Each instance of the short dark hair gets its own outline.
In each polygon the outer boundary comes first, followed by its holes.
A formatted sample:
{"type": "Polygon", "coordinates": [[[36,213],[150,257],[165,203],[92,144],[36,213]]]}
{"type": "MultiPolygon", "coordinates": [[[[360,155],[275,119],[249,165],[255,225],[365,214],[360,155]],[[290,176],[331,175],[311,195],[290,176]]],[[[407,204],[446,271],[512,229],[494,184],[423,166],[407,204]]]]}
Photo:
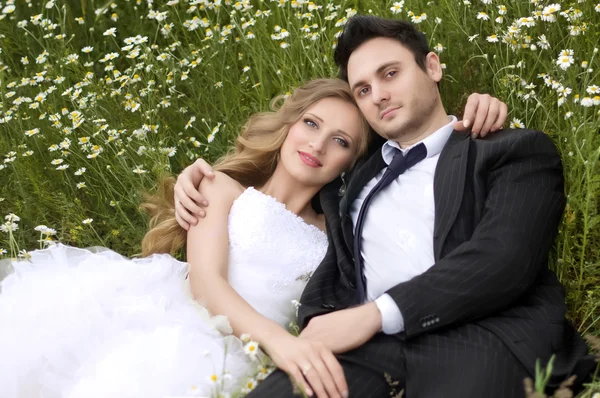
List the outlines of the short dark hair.
{"type": "Polygon", "coordinates": [[[414,25],[407,21],[387,19],[370,15],[355,15],[348,20],[340,37],[334,53],[334,61],[339,68],[339,78],[348,81],[348,75],[347,71],[348,61],[353,51],[365,42],[371,39],[379,37],[384,37],[396,39],[410,51],[414,55],[416,63],[422,70],[426,70],[425,62],[427,54],[430,52],[429,46],[425,35],[416,29],[414,25]]]}

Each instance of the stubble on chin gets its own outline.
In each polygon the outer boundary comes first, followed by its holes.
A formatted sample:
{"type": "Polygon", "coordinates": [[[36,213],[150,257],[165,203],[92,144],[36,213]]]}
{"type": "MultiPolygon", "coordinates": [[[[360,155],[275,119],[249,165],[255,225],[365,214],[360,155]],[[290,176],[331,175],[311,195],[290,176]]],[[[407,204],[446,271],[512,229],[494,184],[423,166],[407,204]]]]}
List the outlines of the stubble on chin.
{"type": "Polygon", "coordinates": [[[410,139],[414,135],[416,130],[420,123],[418,120],[413,119],[409,120],[405,120],[399,123],[393,123],[389,126],[385,126],[379,134],[383,137],[389,140],[399,142],[405,141],[410,139]]]}

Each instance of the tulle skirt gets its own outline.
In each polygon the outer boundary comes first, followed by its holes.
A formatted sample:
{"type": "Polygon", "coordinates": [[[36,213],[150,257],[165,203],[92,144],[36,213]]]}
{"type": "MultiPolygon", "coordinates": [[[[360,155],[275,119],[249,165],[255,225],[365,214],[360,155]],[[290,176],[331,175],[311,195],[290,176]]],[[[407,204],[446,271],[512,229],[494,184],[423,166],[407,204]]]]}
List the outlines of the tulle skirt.
{"type": "Polygon", "coordinates": [[[199,396],[210,397],[218,387],[230,392],[238,390],[256,371],[258,364],[244,353],[243,343],[232,334],[226,317],[210,315],[205,308],[192,299],[186,278],[188,266],[165,254],[130,260],[108,249],[85,250],[59,244],[48,249],[31,252],[30,260],[11,263],[14,269],[0,284],[0,397],[5,398],[120,398],[137,398],[199,396]]]}

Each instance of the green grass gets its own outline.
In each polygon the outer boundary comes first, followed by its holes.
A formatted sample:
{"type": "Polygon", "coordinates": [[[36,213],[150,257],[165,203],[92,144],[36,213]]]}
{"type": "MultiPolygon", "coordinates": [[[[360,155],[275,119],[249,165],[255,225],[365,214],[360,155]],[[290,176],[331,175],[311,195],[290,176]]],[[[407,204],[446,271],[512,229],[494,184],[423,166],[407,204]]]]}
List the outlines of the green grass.
{"type": "MultiPolygon", "coordinates": [[[[164,1],[56,1],[16,0],[14,10],[6,0],[0,5],[0,215],[15,214],[21,218],[12,234],[0,232],[0,256],[18,256],[17,249],[30,250],[44,246],[45,235],[33,230],[40,224],[55,229],[51,239],[78,246],[105,245],[127,255],[139,253],[141,240],[146,228],[146,218],[138,208],[142,192],[151,191],[162,173],[177,173],[197,157],[213,160],[224,152],[250,113],[266,109],[272,96],[287,92],[303,80],[337,74],[331,57],[336,37],[347,17],[357,12],[407,19],[420,18],[420,26],[446,66],[441,92],[449,112],[459,114],[470,92],[489,92],[505,101],[510,108],[509,124],[546,131],[558,146],[564,162],[568,203],[551,264],[566,288],[569,317],[582,333],[600,335],[600,201],[600,53],[600,5],[592,1],[562,1],[557,12],[543,12],[550,2],[519,0],[486,4],[481,0],[406,0],[397,14],[392,2],[364,0],[313,4],[304,1],[200,2],[192,7],[189,0],[170,5],[164,1]],[[94,47],[90,54],[81,51],[86,46],[94,47]],[[114,27],[116,36],[103,34],[114,27]],[[565,49],[565,63],[557,63],[565,49]]],[[[589,397],[600,388],[598,381],[583,396],[589,397]]]]}

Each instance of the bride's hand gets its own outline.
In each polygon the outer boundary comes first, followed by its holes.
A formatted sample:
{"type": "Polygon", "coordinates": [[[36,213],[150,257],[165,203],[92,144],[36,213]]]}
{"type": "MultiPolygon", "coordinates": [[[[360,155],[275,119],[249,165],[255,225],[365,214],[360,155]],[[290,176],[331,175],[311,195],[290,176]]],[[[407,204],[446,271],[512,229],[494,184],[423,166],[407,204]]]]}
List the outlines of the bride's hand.
{"type": "Polygon", "coordinates": [[[290,335],[274,337],[269,340],[268,346],[265,347],[271,358],[278,367],[292,377],[295,383],[302,388],[309,397],[315,394],[319,398],[337,398],[348,397],[348,389],[343,370],[333,353],[320,342],[306,340],[290,335]]]}
{"type": "Polygon", "coordinates": [[[204,177],[210,178],[214,178],[214,173],[210,165],[202,159],[198,159],[191,165],[184,169],[178,177],[174,189],[174,199],[176,214],[176,219],[179,225],[187,231],[191,225],[196,225],[198,220],[192,214],[197,214],[200,218],[205,216],[203,208],[209,205],[205,197],[198,192],[197,188],[204,177]]]}

